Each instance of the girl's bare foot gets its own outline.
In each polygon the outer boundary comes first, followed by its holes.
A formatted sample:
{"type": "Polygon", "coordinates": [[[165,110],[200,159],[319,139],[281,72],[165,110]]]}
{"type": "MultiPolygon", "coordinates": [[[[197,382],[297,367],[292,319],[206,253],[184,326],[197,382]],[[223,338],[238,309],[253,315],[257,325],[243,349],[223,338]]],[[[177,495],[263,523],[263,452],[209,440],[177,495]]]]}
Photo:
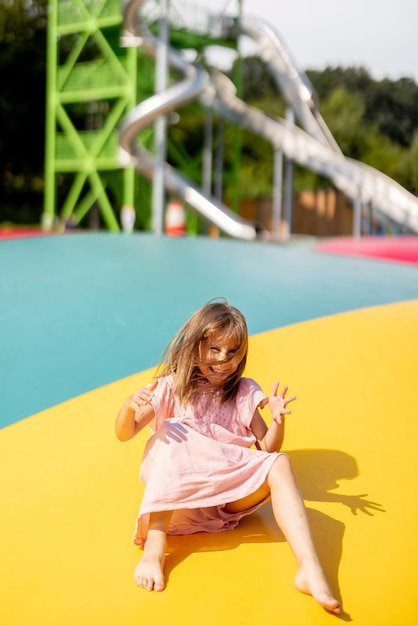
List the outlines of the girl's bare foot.
{"type": "Polygon", "coordinates": [[[165,556],[166,545],[165,534],[159,531],[149,531],[144,549],[144,553],[137,565],[134,574],[134,578],[137,585],[149,591],[162,591],[165,587],[165,579],[163,571],[165,556]]]}
{"type": "Polygon", "coordinates": [[[314,567],[310,570],[301,568],[298,572],[295,579],[295,585],[299,591],[311,595],[324,609],[337,615],[341,615],[342,611],[340,602],[334,597],[329,585],[321,568],[314,567]]]}
{"type": "Polygon", "coordinates": [[[149,591],[155,590],[156,591],[162,591],[165,587],[165,582],[162,565],[159,560],[154,560],[148,557],[144,553],[144,555],[137,565],[134,574],[134,578],[137,585],[149,591]]]}

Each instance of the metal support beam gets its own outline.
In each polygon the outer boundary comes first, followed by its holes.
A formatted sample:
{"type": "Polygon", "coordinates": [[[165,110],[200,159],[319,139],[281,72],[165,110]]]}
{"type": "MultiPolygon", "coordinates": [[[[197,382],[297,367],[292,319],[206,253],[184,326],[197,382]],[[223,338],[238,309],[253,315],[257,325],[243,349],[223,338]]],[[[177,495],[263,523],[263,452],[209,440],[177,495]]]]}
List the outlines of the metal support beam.
{"type": "MultiPolygon", "coordinates": [[[[152,219],[152,227],[154,234],[159,235],[163,234],[163,227],[165,196],[164,167],[166,161],[167,147],[167,116],[161,115],[155,120],[155,136],[154,140],[156,153],[156,167],[153,176],[152,219]]],[[[167,87],[168,73],[168,10],[169,0],[160,0],[161,15],[159,22],[159,35],[157,48],[156,67],[156,82],[155,93],[159,94],[165,91],[167,87]]]]}

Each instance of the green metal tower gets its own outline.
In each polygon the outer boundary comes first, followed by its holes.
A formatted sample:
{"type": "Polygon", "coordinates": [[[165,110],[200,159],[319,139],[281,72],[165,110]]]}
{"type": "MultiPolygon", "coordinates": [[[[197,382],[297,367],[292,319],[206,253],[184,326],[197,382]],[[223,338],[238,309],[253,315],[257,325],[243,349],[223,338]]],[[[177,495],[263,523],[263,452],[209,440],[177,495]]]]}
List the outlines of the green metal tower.
{"type": "Polygon", "coordinates": [[[49,230],[57,219],[78,224],[93,207],[98,210],[105,227],[114,231],[120,230],[118,217],[115,213],[115,207],[134,206],[135,171],[131,168],[121,169],[117,159],[118,147],[118,125],[121,119],[137,103],[137,49],[119,47],[122,18],[120,0],[50,0],[48,20],[45,191],[43,226],[49,230]],[[63,178],[67,182],[61,198],[57,193],[57,182],[63,178]]]}
{"type": "MultiPolygon", "coordinates": [[[[123,46],[120,42],[123,28],[122,0],[50,0],[48,18],[44,213],[42,222],[44,229],[51,229],[59,222],[65,225],[84,225],[88,216],[91,227],[100,226],[115,231],[120,230],[120,212],[125,207],[135,208],[138,227],[149,229],[151,216],[151,181],[146,180],[133,168],[121,167],[118,158],[119,126],[126,113],[155,92],[155,61],[140,48],[123,46]]],[[[181,5],[188,15],[183,15],[182,9],[174,8],[170,16],[170,44],[177,48],[194,48],[200,56],[205,47],[215,44],[236,48],[236,38],[228,39],[211,33],[211,17],[207,10],[193,3],[181,5]]],[[[168,158],[173,165],[198,183],[201,160],[194,149],[192,154],[188,154],[181,128],[176,124],[168,134],[168,158]]],[[[142,131],[137,140],[152,151],[156,149],[153,140],[154,129],[152,125],[142,131]]],[[[158,28],[158,14],[155,4],[151,3],[147,21],[154,33],[158,28]]],[[[239,136],[235,138],[232,178],[236,178],[237,174],[239,136]]],[[[198,227],[196,214],[190,214],[189,225],[193,233],[198,227]]],[[[182,113],[203,109],[198,103],[192,103],[182,113]]],[[[237,208],[237,197],[232,197],[232,204],[237,208]]]]}

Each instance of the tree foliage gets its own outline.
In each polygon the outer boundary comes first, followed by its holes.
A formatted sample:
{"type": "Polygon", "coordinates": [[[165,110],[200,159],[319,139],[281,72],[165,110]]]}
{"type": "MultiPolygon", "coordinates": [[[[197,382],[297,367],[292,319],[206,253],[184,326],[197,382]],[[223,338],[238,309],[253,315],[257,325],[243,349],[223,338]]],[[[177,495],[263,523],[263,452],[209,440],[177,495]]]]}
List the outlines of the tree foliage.
{"type": "Polygon", "coordinates": [[[308,72],[319,94],[320,111],[345,155],[367,163],[386,174],[414,193],[418,192],[417,177],[413,173],[413,156],[416,149],[414,142],[418,128],[418,85],[408,77],[393,81],[386,79],[375,82],[363,68],[327,68],[322,72],[308,72]]]}
{"type": "Polygon", "coordinates": [[[415,131],[418,127],[418,86],[411,78],[401,78],[395,81],[386,78],[379,81],[374,80],[364,68],[351,67],[347,68],[337,67],[328,67],[322,71],[307,71],[308,76],[315,87],[321,103],[325,102],[333,92],[340,88],[344,88],[352,96],[362,100],[364,108],[363,117],[365,121],[376,126],[378,131],[395,143],[403,147],[410,147],[415,131]]]}
{"type": "Polygon", "coordinates": [[[45,118],[46,21],[47,7],[47,0],[37,0],[29,3],[22,0],[1,0],[0,5],[0,78],[2,87],[0,93],[0,220],[11,220],[21,222],[31,222],[38,221],[42,209],[43,189],[45,118]]]}

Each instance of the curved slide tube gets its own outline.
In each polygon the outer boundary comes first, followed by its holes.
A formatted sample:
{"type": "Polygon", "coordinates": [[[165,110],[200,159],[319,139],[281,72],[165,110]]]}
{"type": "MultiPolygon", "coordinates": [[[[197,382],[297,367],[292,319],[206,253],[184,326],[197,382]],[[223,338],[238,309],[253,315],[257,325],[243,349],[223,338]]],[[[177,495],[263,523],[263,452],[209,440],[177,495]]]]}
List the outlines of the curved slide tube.
{"type": "MultiPolygon", "coordinates": [[[[171,66],[181,72],[186,78],[160,94],[156,94],[136,106],[124,119],[120,128],[120,140],[119,157],[122,165],[134,165],[138,171],[152,179],[156,163],[155,157],[136,142],[137,134],[161,115],[164,115],[196,99],[204,92],[210,89],[211,82],[208,73],[200,66],[186,62],[180,54],[168,46],[168,60],[171,66]]],[[[241,239],[255,240],[257,233],[253,224],[241,218],[215,198],[204,195],[195,184],[168,164],[164,166],[164,179],[167,189],[177,194],[192,207],[227,234],[241,239]]],[[[123,40],[123,45],[141,45],[150,56],[156,56],[158,42],[141,21],[137,19],[138,11],[145,0],[130,0],[124,4],[124,21],[126,30],[123,40]]]]}
{"type": "MultiPolygon", "coordinates": [[[[260,19],[242,20],[241,31],[256,42],[260,57],[268,66],[276,82],[303,128],[298,127],[287,121],[269,116],[247,105],[235,95],[235,87],[223,73],[214,70],[210,75],[201,67],[186,61],[179,53],[168,46],[168,59],[170,64],[185,76],[184,80],[141,103],[124,118],[120,130],[120,160],[122,165],[133,165],[146,176],[152,177],[155,166],[155,158],[135,141],[136,135],[159,116],[166,114],[196,99],[222,116],[263,137],[288,157],[302,166],[330,179],[336,187],[350,198],[369,205],[383,217],[413,232],[418,232],[418,199],[389,177],[369,166],[357,161],[344,157],[316,107],[313,90],[306,76],[298,71],[276,33],[260,19]]],[[[253,225],[239,217],[216,199],[205,195],[188,179],[167,164],[165,168],[165,184],[168,189],[176,193],[201,214],[231,236],[250,240],[256,238],[256,231],[253,225]]],[[[148,54],[155,57],[158,42],[139,18],[139,10],[146,0],[126,0],[124,7],[124,20],[125,26],[124,45],[141,45],[148,54]]]]}

